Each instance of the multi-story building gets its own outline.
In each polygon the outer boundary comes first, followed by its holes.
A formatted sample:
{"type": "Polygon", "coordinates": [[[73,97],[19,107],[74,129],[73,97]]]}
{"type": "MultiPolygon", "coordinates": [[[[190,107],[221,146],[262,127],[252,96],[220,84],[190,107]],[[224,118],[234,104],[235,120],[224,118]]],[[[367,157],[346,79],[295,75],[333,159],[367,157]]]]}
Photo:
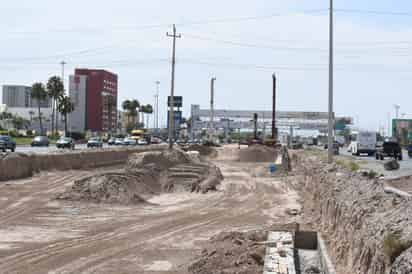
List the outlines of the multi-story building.
{"type": "MultiPolygon", "coordinates": [[[[3,85],[2,94],[2,102],[9,107],[28,108],[37,107],[38,105],[37,100],[31,98],[31,87],[27,86],[19,85],[3,85]]],[[[40,102],[40,108],[47,108],[51,106],[51,99],[47,99],[40,102]]]]}
{"type": "Polygon", "coordinates": [[[93,132],[110,131],[115,131],[117,127],[117,109],[118,79],[117,75],[104,70],[84,69],[76,69],[74,75],[70,77],[69,88],[69,92],[75,106],[73,112],[70,116],[70,124],[72,131],[77,131],[82,132],[86,130],[89,130],[93,132]]]}

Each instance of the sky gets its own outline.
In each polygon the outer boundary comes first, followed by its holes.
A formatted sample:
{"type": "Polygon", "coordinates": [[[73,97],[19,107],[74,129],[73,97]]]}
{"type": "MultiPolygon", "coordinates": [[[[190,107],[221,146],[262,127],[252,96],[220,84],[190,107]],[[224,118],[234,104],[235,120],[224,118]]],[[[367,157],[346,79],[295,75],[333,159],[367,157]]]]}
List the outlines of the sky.
{"type": "MultiPolygon", "coordinates": [[[[184,96],[184,113],[189,116],[191,104],[200,104],[202,108],[209,108],[210,77],[216,77],[215,108],[271,110],[272,74],[276,73],[278,80],[278,109],[286,111],[327,111],[328,93],[328,1],[278,0],[224,0],[195,1],[185,0],[166,1],[156,0],[147,1],[123,0],[114,1],[98,0],[72,0],[63,4],[53,0],[22,0],[18,1],[1,1],[0,35],[0,84],[18,84],[29,85],[38,81],[46,82],[50,76],[61,74],[60,61],[65,60],[66,86],[68,75],[73,73],[75,68],[97,68],[111,71],[119,75],[119,101],[135,98],[145,104],[154,104],[155,82],[160,80],[160,124],[165,124],[166,97],[170,92],[171,39],[166,36],[174,23],[182,37],[177,40],[177,57],[175,94],[184,96]]],[[[335,0],[335,63],[334,108],[337,116],[352,116],[355,120],[355,125],[361,128],[375,130],[388,125],[388,118],[395,115],[395,104],[400,104],[400,114],[412,119],[412,94],[410,90],[412,86],[412,1],[398,0],[395,5],[386,0],[335,0]]]]}

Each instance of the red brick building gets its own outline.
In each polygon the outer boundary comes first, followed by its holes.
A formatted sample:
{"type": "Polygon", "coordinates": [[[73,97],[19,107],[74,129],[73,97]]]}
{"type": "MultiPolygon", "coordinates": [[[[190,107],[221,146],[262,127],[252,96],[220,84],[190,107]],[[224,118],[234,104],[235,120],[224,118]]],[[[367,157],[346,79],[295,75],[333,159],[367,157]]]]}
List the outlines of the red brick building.
{"type": "Polygon", "coordinates": [[[116,130],[117,120],[117,107],[118,85],[118,76],[110,72],[104,70],[86,69],[75,69],[75,76],[87,76],[86,89],[86,108],[85,112],[86,116],[86,130],[97,131],[108,131],[110,128],[113,132],[116,130]]]}

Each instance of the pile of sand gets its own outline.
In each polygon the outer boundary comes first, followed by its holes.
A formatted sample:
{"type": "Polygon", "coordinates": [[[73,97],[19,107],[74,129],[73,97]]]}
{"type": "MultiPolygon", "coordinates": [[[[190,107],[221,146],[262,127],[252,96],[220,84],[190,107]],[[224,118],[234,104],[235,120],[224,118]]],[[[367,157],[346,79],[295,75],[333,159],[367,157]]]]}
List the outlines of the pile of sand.
{"type": "Polygon", "coordinates": [[[166,192],[176,192],[181,191],[205,193],[215,190],[223,179],[221,172],[216,166],[206,162],[200,162],[200,160],[189,153],[186,153],[180,150],[168,150],[160,152],[147,152],[134,154],[130,156],[124,171],[119,173],[104,173],[96,175],[74,182],[73,186],[65,192],[59,195],[57,199],[65,200],[104,203],[135,204],[145,202],[153,196],[166,192]]]}
{"type": "Polygon", "coordinates": [[[265,246],[258,243],[266,241],[267,233],[262,231],[256,231],[254,232],[248,232],[244,233],[240,232],[224,232],[210,239],[208,245],[188,268],[189,273],[196,274],[215,274],[219,273],[232,274],[242,273],[243,274],[249,274],[262,273],[263,269],[265,253],[265,246]]]}
{"type": "Polygon", "coordinates": [[[241,149],[239,152],[239,158],[240,162],[272,162],[276,161],[278,154],[278,150],[275,148],[263,145],[256,144],[248,147],[249,148],[241,149]]]}
{"type": "Polygon", "coordinates": [[[134,176],[130,174],[116,173],[107,173],[88,177],[84,179],[76,181],[70,189],[57,197],[57,199],[75,201],[84,201],[98,203],[109,203],[132,204],[142,203],[159,193],[159,186],[157,186],[155,178],[148,176],[134,176]]]}

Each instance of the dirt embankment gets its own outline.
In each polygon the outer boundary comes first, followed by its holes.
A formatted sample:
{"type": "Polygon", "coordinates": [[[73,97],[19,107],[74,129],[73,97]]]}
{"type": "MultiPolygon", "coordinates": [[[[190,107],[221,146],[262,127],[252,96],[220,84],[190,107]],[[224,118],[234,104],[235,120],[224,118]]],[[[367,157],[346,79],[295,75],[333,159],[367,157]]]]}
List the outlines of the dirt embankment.
{"type": "Polygon", "coordinates": [[[107,150],[91,151],[77,151],[61,153],[39,154],[35,154],[13,153],[0,155],[0,181],[3,181],[30,177],[35,173],[42,171],[60,170],[83,169],[123,164],[125,163],[130,155],[137,152],[152,151],[160,151],[166,148],[162,146],[155,147],[151,146],[146,148],[137,148],[131,149],[119,148],[107,150]]]}
{"type": "Polygon", "coordinates": [[[71,188],[62,194],[58,195],[57,199],[76,201],[83,201],[99,203],[113,203],[130,204],[143,203],[155,195],[166,192],[171,192],[184,191],[205,193],[209,191],[216,190],[216,186],[219,185],[223,177],[219,169],[215,166],[207,162],[203,162],[192,154],[186,153],[177,149],[158,152],[148,152],[133,154],[129,159],[123,172],[117,173],[104,173],[86,178],[75,182],[71,188]]]}
{"type": "Polygon", "coordinates": [[[383,181],[376,178],[370,178],[361,174],[351,172],[336,164],[327,165],[320,157],[305,153],[294,158],[296,176],[290,178],[290,183],[300,190],[304,199],[304,214],[307,223],[311,224],[327,238],[330,253],[334,259],[338,273],[371,274],[401,274],[412,273],[412,217],[412,202],[410,198],[400,197],[393,194],[385,193],[383,181]]]}

